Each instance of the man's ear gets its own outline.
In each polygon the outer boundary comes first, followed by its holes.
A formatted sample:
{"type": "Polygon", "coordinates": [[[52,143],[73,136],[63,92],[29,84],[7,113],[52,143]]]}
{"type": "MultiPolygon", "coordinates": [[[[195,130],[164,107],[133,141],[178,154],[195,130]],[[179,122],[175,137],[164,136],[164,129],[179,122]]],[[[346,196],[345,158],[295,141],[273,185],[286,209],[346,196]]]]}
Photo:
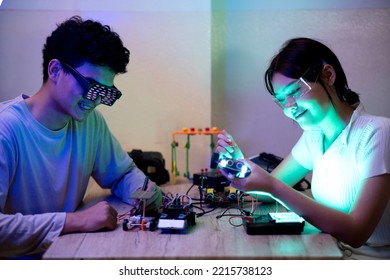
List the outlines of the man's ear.
{"type": "Polygon", "coordinates": [[[62,65],[59,60],[55,59],[54,59],[50,61],[48,65],[48,75],[49,79],[53,80],[55,82],[57,81],[61,70],[63,69],[62,65]]]}
{"type": "Polygon", "coordinates": [[[336,77],[336,73],[333,67],[329,64],[325,64],[323,67],[322,71],[321,76],[322,81],[328,85],[328,86],[332,86],[334,84],[336,77]]]}

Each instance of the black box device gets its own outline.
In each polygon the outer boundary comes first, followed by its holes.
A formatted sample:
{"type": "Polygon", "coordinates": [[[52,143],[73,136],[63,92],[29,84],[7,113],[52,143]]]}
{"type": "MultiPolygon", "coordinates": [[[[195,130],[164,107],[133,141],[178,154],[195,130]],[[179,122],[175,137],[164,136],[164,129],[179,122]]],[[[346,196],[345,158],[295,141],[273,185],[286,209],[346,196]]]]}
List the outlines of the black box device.
{"type": "Polygon", "coordinates": [[[221,174],[219,174],[215,172],[204,172],[200,173],[195,173],[193,179],[193,184],[199,186],[204,187],[208,187],[213,188],[218,191],[223,191],[225,187],[230,185],[230,181],[221,174]]]}
{"type": "Polygon", "coordinates": [[[243,217],[243,224],[248,235],[259,235],[282,234],[298,234],[302,233],[304,226],[305,222],[303,218],[292,212],[280,212],[276,213],[269,213],[265,215],[253,216],[249,216],[243,217]]]}

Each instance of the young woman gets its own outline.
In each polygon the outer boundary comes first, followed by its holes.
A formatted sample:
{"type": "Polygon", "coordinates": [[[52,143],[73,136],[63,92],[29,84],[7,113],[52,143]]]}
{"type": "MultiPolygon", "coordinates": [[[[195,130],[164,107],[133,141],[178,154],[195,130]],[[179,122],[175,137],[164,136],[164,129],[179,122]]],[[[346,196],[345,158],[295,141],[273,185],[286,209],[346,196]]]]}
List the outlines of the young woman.
{"type": "Polygon", "coordinates": [[[286,116],[296,121],[303,130],[303,134],[290,153],[276,169],[270,174],[246,159],[230,134],[226,132],[219,135],[217,151],[224,156],[245,161],[252,168],[252,174],[246,179],[234,178],[225,172],[234,186],[244,191],[265,191],[283,202],[293,211],[321,230],[330,234],[336,238],[346,258],[390,258],[390,119],[366,114],[356,93],[349,89],[346,76],[336,55],[324,44],[308,38],[295,38],[286,42],[280,51],[273,59],[265,75],[265,83],[274,100],[281,108],[286,116]],[[290,187],[299,181],[312,170],[312,190],[314,200],[290,187]]]}

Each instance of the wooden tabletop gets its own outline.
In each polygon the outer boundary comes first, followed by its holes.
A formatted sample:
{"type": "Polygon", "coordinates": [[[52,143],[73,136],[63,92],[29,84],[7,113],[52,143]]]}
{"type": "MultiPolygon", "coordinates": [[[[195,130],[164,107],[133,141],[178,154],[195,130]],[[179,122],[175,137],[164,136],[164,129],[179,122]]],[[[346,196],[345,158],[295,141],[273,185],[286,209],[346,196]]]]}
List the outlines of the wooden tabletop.
{"type": "MultiPolygon", "coordinates": [[[[296,235],[248,235],[243,226],[233,226],[229,221],[229,217],[215,218],[227,209],[223,207],[196,219],[196,225],[183,232],[166,233],[159,230],[154,231],[142,230],[137,227],[128,231],[124,231],[120,222],[115,230],[90,233],[77,233],[60,236],[50,247],[44,255],[43,259],[187,259],[316,259],[341,259],[342,255],[333,237],[320,231],[306,222],[303,233],[296,235]]],[[[105,195],[103,199],[109,201],[117,210],[119,214],[127,212],[132,208],[111,195],[105,195]]],[[[163,191],[175,191],[180,194],[185,193],[191,184],[163,187],[163,191]]],[[[263,210],[274,205],[259,203],[258,208],[263,210]]],[[[235,219],[235,224],[238,223],[239,219],[235,219]]]]}

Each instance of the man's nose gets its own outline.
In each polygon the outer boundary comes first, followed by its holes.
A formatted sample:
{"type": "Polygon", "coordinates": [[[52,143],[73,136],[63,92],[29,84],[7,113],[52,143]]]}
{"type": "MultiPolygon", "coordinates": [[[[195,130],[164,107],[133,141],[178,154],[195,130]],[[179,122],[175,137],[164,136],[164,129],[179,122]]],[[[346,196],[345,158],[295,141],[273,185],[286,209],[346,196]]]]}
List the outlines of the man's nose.
{"type": "Polygon", "coordinates": [[[98,95],[96,99],[95,98],[94,102],[96,106],[101,104],[101,101],[102,99],[100,95],[98,95]]]}

